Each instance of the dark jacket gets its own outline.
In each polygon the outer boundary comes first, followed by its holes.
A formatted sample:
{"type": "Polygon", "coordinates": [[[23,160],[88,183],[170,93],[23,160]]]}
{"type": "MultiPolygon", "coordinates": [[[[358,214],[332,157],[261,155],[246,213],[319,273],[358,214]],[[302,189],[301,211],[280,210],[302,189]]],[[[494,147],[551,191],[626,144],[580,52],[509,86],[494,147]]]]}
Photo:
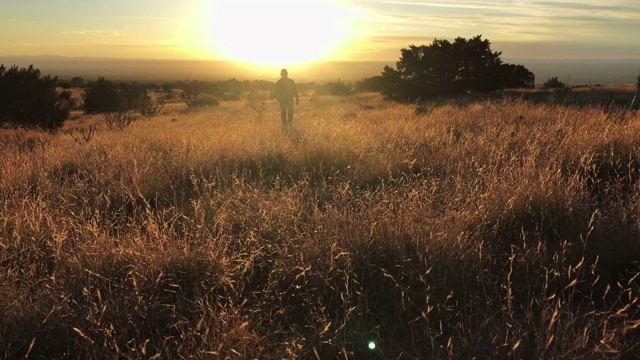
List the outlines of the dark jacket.
{"type": "Polygon", "coordinates": [[[273,92],[273,96],[280,102],[287,102],[292,101],[294,97],[298,99],[298,94],[297,87],[295,83],[292,79],[286,78],[281,78],[275,84],[273,92]]]}

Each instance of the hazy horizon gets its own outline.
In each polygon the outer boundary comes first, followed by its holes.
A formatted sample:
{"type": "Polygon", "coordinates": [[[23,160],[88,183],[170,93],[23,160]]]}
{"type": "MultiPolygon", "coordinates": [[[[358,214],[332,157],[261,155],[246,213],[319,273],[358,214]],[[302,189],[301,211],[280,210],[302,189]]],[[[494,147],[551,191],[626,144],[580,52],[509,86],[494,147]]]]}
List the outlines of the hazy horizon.
{"type": "MultiPolygon", "coordinates": [[[[237,61],[132,59],[93,57],[67,57],[56,55],[24,56],[14,55],[12,56],[0,56],[0,63],[8,67],[15,65],[23,68],[33,64],[44,75],[58,76],[62,80],[68,80],[76,76],[82,77],[88,80],[94,80],[100,76],[117,81],[145,81],[150,82],[199,80],[204,81],[216,81],[234,78],[240,80],[277,80],[280,67],[275,66],[267,67],[254,65],[237,61]]],[[[502,59],[506,63],[524,65],[536,75],[536,84],[542,84],[550,77],[555,76],[570,85],[597,84],[631,84],[636,82],[640,65],[640,60],[632,59],[586,59],[582,60],[566,59],[541,60],[537,59],[502,59]]],[[[383,61],[319,61],[288,67],[292,78],[299,82],[325,82],[341,80],[347,82],[354,82],[371,76],[380,75],[385,65],[395,67],[396,60],[383,61]]]]}

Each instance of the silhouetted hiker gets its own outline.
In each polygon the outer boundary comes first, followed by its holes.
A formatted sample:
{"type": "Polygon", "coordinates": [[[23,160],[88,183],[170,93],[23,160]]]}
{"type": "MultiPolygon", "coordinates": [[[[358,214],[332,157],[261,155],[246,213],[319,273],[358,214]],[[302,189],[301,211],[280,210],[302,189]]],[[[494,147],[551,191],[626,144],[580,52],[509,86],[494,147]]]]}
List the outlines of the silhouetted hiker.
{"type": "Polygon", "coordinates": [[[282,69],[280,73],[281,77],[274,86],[273,95],[278,101],[281,113],[282,126],[292,125],[294,106],[293,100],[295,96],[297,106],[299,102],[297,87],[294,81],[288,78],[288,72],[286,69],[282,69]]]}

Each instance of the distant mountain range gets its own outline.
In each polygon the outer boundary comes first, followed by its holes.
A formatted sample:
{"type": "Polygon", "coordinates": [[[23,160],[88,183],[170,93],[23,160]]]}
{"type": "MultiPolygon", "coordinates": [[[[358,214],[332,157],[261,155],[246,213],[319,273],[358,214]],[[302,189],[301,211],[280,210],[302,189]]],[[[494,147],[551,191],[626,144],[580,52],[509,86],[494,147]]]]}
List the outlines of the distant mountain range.
{"type": "MultiPolygon", "coordinates": [[[[15,65],[25,67],[32,64],[44,74],[49,74],[67,80],[77,76],[92,80],[100,76],[113,80],[155,82],[185,80],[213,81],[234,78],[241,80],[273,80],[278,78],[278,68],[269,69],[256,67],[249,64],[227,61],[129,59],[49,56],[0,56],[0,64],[7,66],[15,65]]],[[[505,63],[522,64],[536,75],[536,83],[541,84],[553,76],[570,85],[595,84],[635,84],[640,73],[640,59],[604,60],[555,60],[503,59],[505,63]]],[[[378,75],[382,72],[385,65],[395,66],[396,60],[384,61],[362,61],[318,62],[288,68],[292,78],[299,82],[313,82],[323,83],[340,79],[345,82],[354,82],[367,77],[378,75]]]]}

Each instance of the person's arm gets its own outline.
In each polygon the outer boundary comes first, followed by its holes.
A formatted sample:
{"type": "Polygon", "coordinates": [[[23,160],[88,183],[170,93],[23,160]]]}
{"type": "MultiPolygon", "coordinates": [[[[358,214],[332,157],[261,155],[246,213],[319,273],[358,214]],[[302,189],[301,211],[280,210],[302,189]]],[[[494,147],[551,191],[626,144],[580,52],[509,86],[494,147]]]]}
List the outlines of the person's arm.
{"type": "Polygon", "coordinates": [[[298,93],[297,86],[294,81],[293,86],[294,84],[294,93],[296,100],[296,105],[300,104],[299,103],[299,98],[298,93]]]}

